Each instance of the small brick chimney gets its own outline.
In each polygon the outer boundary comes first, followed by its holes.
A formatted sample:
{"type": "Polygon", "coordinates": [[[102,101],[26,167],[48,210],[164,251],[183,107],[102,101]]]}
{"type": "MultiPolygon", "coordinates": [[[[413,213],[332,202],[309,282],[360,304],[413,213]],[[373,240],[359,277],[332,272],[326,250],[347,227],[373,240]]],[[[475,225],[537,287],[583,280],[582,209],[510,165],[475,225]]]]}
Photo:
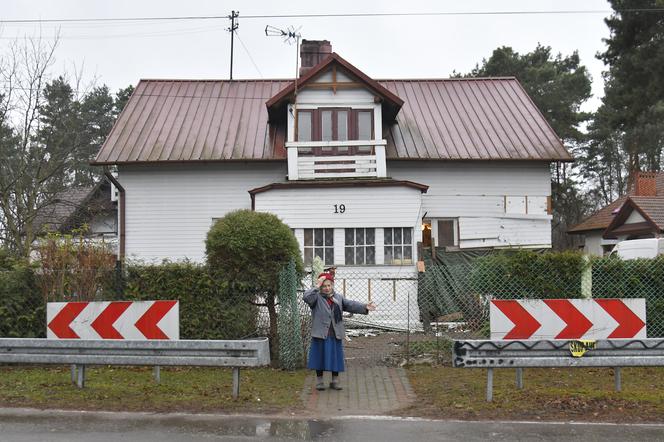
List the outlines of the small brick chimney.
{"type": "Polygon", "coordinates": [[[657,196],[657,191],[656,180],[657,172],[638,172],[636,176],[635,191],[635,196],[657,196]]]}
{"type": "Polygon", "coordinates": [[[299,75],[302,76],[306,74],[309,70],[332,53],[332,47],[329,41],[325,40],[309,40],[303,39],[300,46],[300,57],[301,65],[300,63],[299,75]]]}

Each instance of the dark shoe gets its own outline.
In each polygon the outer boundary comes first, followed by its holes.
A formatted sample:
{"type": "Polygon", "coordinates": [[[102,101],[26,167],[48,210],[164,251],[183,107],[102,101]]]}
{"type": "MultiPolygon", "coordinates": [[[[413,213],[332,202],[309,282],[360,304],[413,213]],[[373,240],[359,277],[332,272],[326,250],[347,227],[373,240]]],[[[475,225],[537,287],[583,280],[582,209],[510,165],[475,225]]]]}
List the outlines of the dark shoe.
{"type": "Polygon", "coordinates": [[[336,390],[341,390],[343,389],[339,384],[338,382],[331,382],[329,386],[330,386],[331,389],[336,390]]]}
{"type": "Polygon", "coordinates": [[[316,384],[316,390],[320,391],[324,391],[326,388],[323,382],[316,384]]]}

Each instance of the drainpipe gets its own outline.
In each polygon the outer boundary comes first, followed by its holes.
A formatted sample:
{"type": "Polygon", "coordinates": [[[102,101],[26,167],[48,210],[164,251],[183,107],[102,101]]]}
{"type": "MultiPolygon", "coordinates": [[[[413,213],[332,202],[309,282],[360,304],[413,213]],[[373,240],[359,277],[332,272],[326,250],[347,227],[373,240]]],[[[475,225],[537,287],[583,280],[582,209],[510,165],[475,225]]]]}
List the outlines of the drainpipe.
{"type": "Polygon", "coordinates": [[[120,217],[119,224],[120,222],[119,231],[119,251],[118,260],[122,263],[124,262],[125,252],[125,218],[126,220],[125,211],[125,190],[122,186],[112,174],[106,165],[104,168],[104,174],[109,181],[118,189],[119,193],[119,205],[120,217]]]}

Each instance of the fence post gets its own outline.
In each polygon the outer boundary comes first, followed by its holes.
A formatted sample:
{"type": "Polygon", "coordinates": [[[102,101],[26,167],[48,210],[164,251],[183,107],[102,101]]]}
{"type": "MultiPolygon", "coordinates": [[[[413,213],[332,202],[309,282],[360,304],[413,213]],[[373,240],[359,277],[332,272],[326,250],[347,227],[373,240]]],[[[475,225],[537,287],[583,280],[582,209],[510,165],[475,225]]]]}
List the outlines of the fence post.
{"type": "Polygon", "coordinates": [[[75,384],[76,382],[77,368],[76,364],[71,364],[70,370],[71,372],[71,380],[72,384],[75,384]]]}
{"type": "Polygon", "coordinates": [[[621,368],[619,367],[614,367],[614,373],[615,389],[616,393],[621,391],[621,368]]]}
{"type": "Polygon", "coordinates": [[[592,265],[590,262],[590,258],[586,255],[584,255],[583,258],[585,262],[585,266],[581,276],[581,292],[582,298],[587,299],[592,299],[592,265]]]}
{"type": "Polygon", "coordinates": [[[78,371],[77,375],[77,385],[79,389],[80,389],[84,388],[85,384],[85,376],[86,366],[82,364],[77,366],[78,371]]]}
{"type": "Polygon", "coordinates": [[[493,369],[494,368],[490,367],[487,370],[487,382],[486,401],[488,402],[492,402],[493,396],[493,369]]]}
{"type": "Polygon", "coordinates": [[[407,293],[407,324],[406,347],[406,365],[409,366],[410,362],[410,290],[408,290],[407,293]]]}
{"type": "Polygon", "coordinates": [[[232,372],[233,376],[232,387],[233,389],[232,396],[234,400],[237,400],[239,396],[240,386],[240,368],[238,367],[233,367],[232,372]]]}
{"type": "Polygon", "coordinates": [[[153,376],[157,384],[160,384],[160,366],[156,365],[158,366],[154,366],[153,371],[153,376]]]}
{"type": "Polygon", "coordinates": [[[523,369],[522,367],[518,367],[517,369],[516,367],[516,385],[517,389],[523,389],[523,369]]]}

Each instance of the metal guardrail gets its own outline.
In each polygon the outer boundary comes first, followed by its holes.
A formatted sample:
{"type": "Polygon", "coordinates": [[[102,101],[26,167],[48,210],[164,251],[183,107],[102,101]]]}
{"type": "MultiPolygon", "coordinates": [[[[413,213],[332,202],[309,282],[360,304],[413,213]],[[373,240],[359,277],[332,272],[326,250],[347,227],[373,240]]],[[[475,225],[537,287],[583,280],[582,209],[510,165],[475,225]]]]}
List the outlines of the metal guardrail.
{"type": "Polygon", "coordinates": [[[155,380],[160,381],[159,366],[204,366],[233,367],[233,398],[238,398],[240,383],[240,368],[263,366],[270,364],[269,342],[267,338],[248,340],[141,340],[65,340],[2,338],[0,342],[0,363],[45,364],[72,364],[72,379],[80,389],[85,387],[85,365],[138,365],[155,366],[155,380]]]}
{"type": "Polygon", "coordinates": [[[493,401],[493,368],[516,368],[516,388],[523,388],[523,368],[534,367],[614,367],[616,392],[621,390],[621,367],[664,366],[664,339],[616,339],[614,340],[554,340],[524,341],[512,340],[504,341],[478,340],[456,341],[453,348],[453,366],[465,368],[487,368],[487,401],[493,401]]]}

